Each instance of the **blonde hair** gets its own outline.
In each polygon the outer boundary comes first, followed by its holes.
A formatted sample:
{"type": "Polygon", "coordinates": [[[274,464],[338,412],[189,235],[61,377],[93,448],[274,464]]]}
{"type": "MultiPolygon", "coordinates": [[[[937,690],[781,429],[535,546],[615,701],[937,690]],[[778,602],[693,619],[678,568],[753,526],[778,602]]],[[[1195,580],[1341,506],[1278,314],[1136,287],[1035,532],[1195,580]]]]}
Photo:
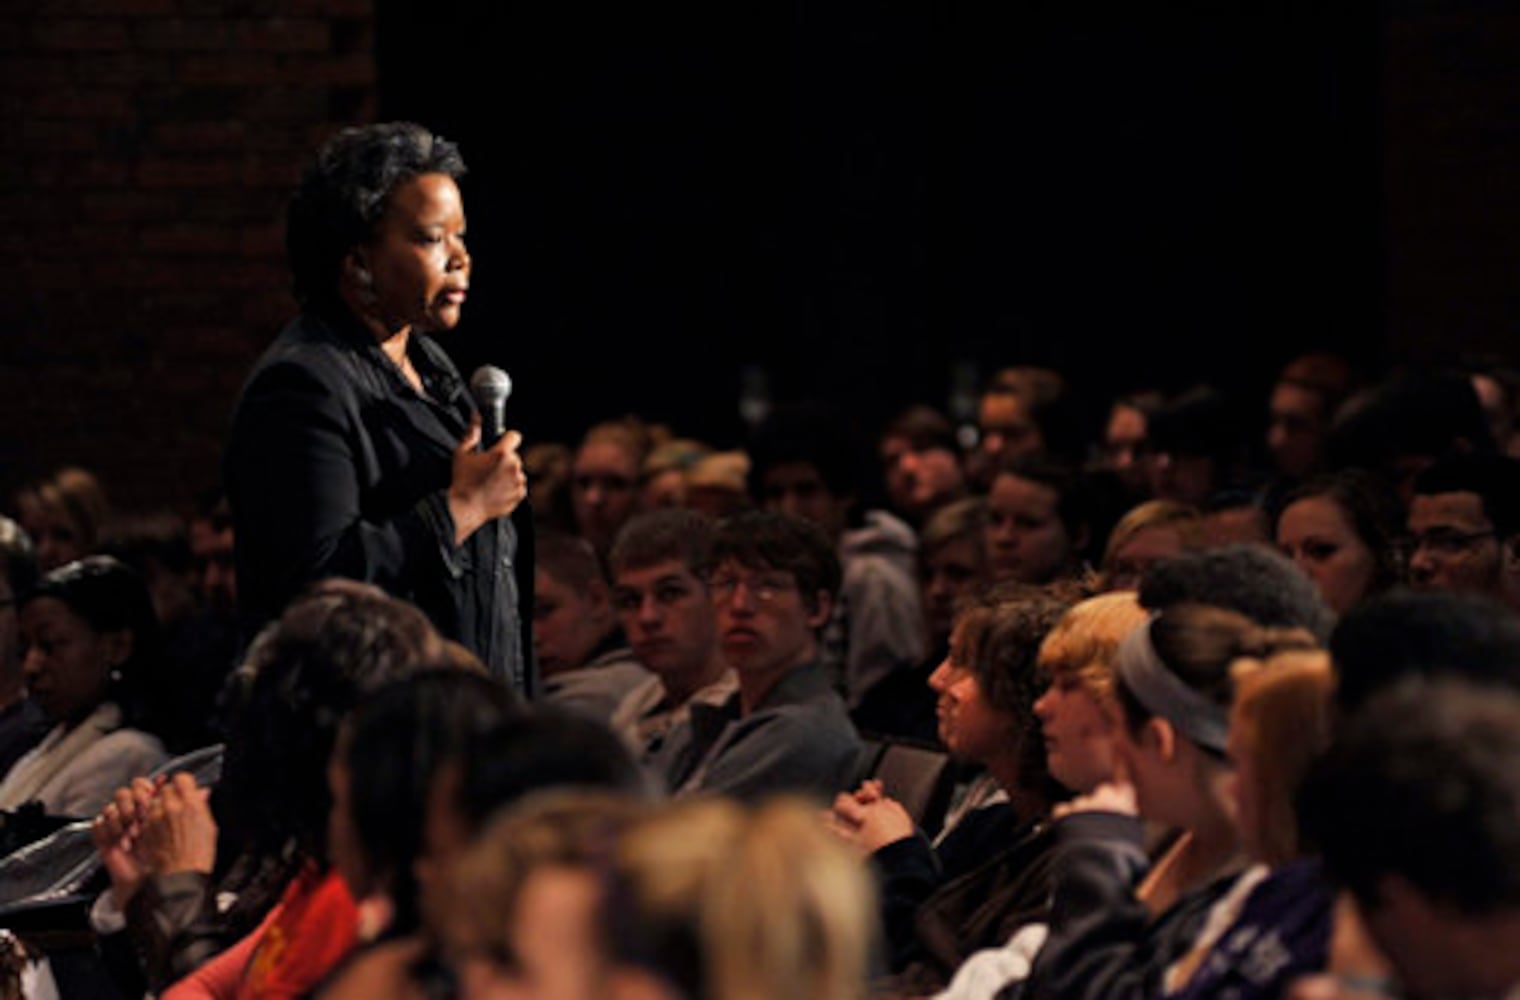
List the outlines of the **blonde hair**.
{"type": "Polygon", "coordinates": [[[1113,662],[1120,642],[1128,632],[1149,618],[1133,592],[1122,591],[1092,597],[1074,606],[1054,626],[1041,645],[1038,659],[1041,670],[1053,678],[1059,675],[1075,676],[1093,698],[1101,702],[1111,702],[1114,696],[1113,662]]]}
{"type": "Polygon", "coordinates": [[[708,799],[673,805],[634,826],[623,838],[615,855],[606,939],[616,963],[641,965],[693,1000],[854,1000],[865,996],[876,910],[870,881],[862,863],[822,828],[813,809],[799,801],[779,800],[751,809],[729,800],[708,799]]]}
{"type": "Polygon", "coordinates": [[[1192,505],[1165,500],[1151,500],[1135,506],[1121,517],[1109,534],[1102,558],[1102,568],[1107,573],[1118,550],[1143,530],[1160,527],[1172,527],[1178,534],[1185,552],[1202,547],[1202,517],[1192,505]]]}
{"type": "Polygon", "coordinates": [[[455,900],[441,933],[453,953],[487,955],[498,960],[511,953],[510,942],[523,889],[534,872],[553,866],[592,866],[610,851],[617,835],[647,808],[634,800],[611,793],[553,790],[535,794],[494,819],[469,849],[458,860],[450,874],[455,900]]]}
{"type": "Polygon", "coordinates": [[[1254,768],[1254,801],[1259,804],[1260,829],[1254,832],[1265,862],[1276,867],[1302,854],[1295,805],[1296,793],[1313,760],[1328,747],[1331,736],[1334,677],[1328,654],[1318,650],[1282,652],[1265,659],[1240,658],[1230,668],[1236,691],[1230,726],[1244,752],[1250,755],[1254,768]]]}

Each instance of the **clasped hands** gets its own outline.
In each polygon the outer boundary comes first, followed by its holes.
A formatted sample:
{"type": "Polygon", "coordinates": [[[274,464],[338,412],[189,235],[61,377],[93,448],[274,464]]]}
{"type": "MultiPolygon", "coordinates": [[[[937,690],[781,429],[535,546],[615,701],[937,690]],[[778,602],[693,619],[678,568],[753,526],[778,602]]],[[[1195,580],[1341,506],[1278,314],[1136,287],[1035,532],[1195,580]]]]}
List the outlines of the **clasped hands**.
{"type": "Polygon", "coordinates": [[[914,821],[900,803],[886,794],[880,780],[866,780],[855,792],[837,794],[831,809],[824,812],[825,826],[862,856],[867,856],[887,845],[913,836],[916,830],[914,821]]]}
{"type": "Polygon", "coordinates": [[[171,778],[139,778],[117,790],[96,819],[92,828],[93,841],[110,878],[117,907],[123,909],[148,876],[191,871],[210,874],[216,858],[217,827],[209,806],[210,789],[199,786],[193,776],[182,771],[171,778]]]}

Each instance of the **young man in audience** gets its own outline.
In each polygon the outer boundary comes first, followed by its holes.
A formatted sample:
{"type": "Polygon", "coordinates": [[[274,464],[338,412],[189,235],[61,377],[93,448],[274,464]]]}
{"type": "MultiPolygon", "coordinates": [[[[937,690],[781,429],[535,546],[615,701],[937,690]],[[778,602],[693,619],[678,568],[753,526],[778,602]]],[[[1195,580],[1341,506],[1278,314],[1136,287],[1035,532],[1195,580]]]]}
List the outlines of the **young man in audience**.
{"type": "Polygon", "coordinates": [[[610,592],[595,551],[586,540],[559,534],[547,534],[537,541],[535,575],[533,637],[535,654],[542,679],[545,700],[606,723],[626,695],[650,676],[634,659],[625,642],[611,605],[610,592]]]}
{"type": "MultiPolygon", "coordinates": [[[[1520,695],[1448,679],[1408,682],[1371,700],[1340,732],[1331,750],[1312,775],[1300,801],[1307,835],[1321,849],[1331,872],[1350,889],[1372,938],[1394,966],[1403,991],[1388,983],[1379,992],[1393,996],[1493,998],[1515,997],[1520,985],[1520,695]]],[[[1365,996],[1369,984],[1359,982],[1357,996],[1365,996]]]]}
{"type": "Polygon", "coordinates": [[[691,725],[685,739],[669,741],[656,762],[672,777],[676,794],[717,793],[751,800],[779,792],[805,793],[827,798],[853,784],[862,744],[821,660],[819,633],[830,618],[841,578],[838,560],[827,536],[813,523],[776,512],[753,512],[734,516],[718,526],[713,547],[713,573],[709,581],[724,658],[737,674],[738,691],[720,706],[691,705],[691,725]]]}
{"type": "Polygon", "coordinates": [[[1444,458],[1417,475],[1408,514],[1408,528],[1412,549],[1408,564],[1412,584],[1420,589],[1448,589],[1481,593],[1520,610],[1520,460],[1489,454],[1472,454],[1444,458]]]}
{"type": "Polygon", "coordinates": [[[610,554],[613,582],[612,602],[637,661],[652,674],[626,695],[612,716],[612,728],[627,742],[641,764],[649,765],[675,729],[689,724],[691,705],[720,706],[737,691],[737,682],[724,661],[718,637],[717,620],[708,584],[711,569],[713,524],[706,516],[690,510],[668,509],[637,516],[620,533],[610,554]]]}
{"type": "Polygon", "coordinates": [[[848,438],[825,411],[804,406],[778,411],[758,433],[752,452],[751,483],[764,508],[807,519],[819,527],[835,548],[842,567],[842,584],[822,641],[821,657],[841,685],[851,706],[857,705],[871,688],[896,671],[913,669],[925,656],[926,644],[917,578],[916,539],[910,526],[884,510],[859,511],[859,463],[848,438]]]}
{"type": "Polygon", "coordinates": [[[987,554],[994,578],[999,582],[1008,581],[1031,584],[1043,584],[1081,573],[1084,562],[1083,554],[1092,539],[1092,516],[1084,484],[1073,470],[1037,459],[1015,458],[996,471],[987,500],[986,540],[987,554]]]}

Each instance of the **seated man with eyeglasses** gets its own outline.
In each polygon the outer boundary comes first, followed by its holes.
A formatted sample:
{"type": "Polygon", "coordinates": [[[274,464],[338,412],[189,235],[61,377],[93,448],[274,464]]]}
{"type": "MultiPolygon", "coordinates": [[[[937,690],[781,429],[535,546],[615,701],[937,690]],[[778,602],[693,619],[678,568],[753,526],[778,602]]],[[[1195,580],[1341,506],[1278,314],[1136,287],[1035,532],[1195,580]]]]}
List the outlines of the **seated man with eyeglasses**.
{"type": "Polygon", "coordinates": [[[680,739],[670,739],[658,762],[677,796],[709,793],[753,800],[783,792],[808,794],[826,799],[853,785],[862,744],[820,660],[819,630],[829,621],[840,582],[840,566],[832,544],[820,528],[805,520],[773,512],[748,512],[727,519],[718,526],[713,543],[713,570],[709,583],[723,657],[737,675],[738,691],[719,706],[693,704],[689,727],[680,739]]]}
{"type": "Polygon", "coordinates": [[[1408,514],[1410,582],[1417,588],[1480,592],[1520,610],[1520,460],[1487,453],[1448,457],[1424,469],[1416,480],[1408,514]]]}

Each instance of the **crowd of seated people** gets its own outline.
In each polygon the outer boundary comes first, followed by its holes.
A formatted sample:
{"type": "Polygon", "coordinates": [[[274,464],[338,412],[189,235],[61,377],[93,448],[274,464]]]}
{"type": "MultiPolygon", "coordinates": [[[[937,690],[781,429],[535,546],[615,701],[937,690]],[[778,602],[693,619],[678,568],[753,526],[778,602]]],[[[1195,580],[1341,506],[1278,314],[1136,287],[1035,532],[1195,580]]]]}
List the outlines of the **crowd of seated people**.
{"type": "Polygon", "coordinates": [[[774,406],[745,442],[702,442],[627,415],[595,424],[576,443],[529,442],[524,454],[535,513],[533,646],[540,683],[526,702],[416,607],[360,581],[315,582],[256,635],[239,635],[230,511],[215,493],[179,514],[117,510],[90,471],[65,467],[23,487],[0,523],[0,996],[753,999],[890,997],[1031,998],[1508,997],[1520,986],[1520,640],[1520,379],[1496,363],[1364,380],[1344,360],[1319,352],[1292,360],[1254,402],[1205,385],[1087,400],[1071,374],[1020,365],[995,374],[967,428],[920,402],[867,437],[822,403],[774,406]]]}

